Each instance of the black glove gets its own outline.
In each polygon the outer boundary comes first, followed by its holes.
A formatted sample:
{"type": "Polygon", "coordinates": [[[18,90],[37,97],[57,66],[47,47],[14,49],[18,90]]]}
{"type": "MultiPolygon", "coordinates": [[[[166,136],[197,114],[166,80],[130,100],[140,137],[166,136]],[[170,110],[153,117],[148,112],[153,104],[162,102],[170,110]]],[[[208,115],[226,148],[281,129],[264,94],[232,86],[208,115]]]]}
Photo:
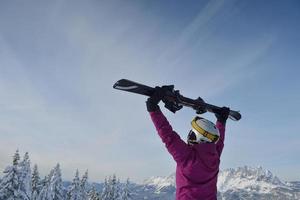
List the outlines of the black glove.
{"type": "MultiPolygon", "coordinates": [[[[203,113],[207,112],[206,108],[201,107],[197,107],[196,113],[199,114],[205,114],[203,113]]],[[[203,99],[200,97],[199,96],[197,100],[203,103],[205,103],[203,99]]]]}
{"type": "Polygon", "coordinates": [[[225,125],[229,115],[230,109],[227,107],[222,107],[222,108],[215,111],[215,115],[217,119],[217,121],[218,121],[225,125]]]}
{"type": "Polygon", "coordinates": [[[157,110],[159,110],[159,106],[158,105],[161,100],[162,100],[165,95],[166,92],[165,89],[164,89],[160,87],[156,86],[154,89],[154,93],[147,99],[146,104],[148,112],[153,112],[157,110]]]}

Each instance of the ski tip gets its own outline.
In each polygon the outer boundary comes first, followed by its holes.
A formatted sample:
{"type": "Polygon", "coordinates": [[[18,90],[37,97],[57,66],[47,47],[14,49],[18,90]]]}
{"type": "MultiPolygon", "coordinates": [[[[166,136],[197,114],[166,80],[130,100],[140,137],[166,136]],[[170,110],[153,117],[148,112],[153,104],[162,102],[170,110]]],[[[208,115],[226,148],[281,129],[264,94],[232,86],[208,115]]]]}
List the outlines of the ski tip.
{"type": "Polygon", "coordinates": [[[116,81],[113,86],[114,89],[116,89],[116,87],[122,83],[122,81],[123,83],[125,79],[121,79],[117,81],[116,81]]]}
{"type": "Polygon", "coordinates": [[[116,81],[113,86],[113,88],[115,88],[119,85],[123,85],[121,84],[128,82],[128,79],[121,79],[117,81],[116,81]]]}
{"type": "Polygon", "coordinates": [[[240,111],[230,111],[229,118],[235,121],[239,121],[242,117],[240,113],[240,111]]]}
{"type": "Polygon", "coordinates": [[[240,113],[240,111],[237,112],[238,116],[237,114],[237,118],[239,121],[242,117],[240,113]]]}
{"type": "Polygon", "coordinates": [[[119,81],[118,81],[114,83],[113,88],[116,89],[116,88],[119,83],[119,81]]]}

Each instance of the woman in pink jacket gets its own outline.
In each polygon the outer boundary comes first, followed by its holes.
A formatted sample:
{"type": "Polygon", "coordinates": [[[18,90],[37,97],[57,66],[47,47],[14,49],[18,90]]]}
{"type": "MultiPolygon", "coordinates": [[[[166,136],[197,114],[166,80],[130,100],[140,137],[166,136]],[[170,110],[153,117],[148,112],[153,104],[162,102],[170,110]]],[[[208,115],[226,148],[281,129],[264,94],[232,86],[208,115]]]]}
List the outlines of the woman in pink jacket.
{"type": "Polygon", "coordinates": [[[156,87],[153,95],[147,100],[146,105],[157,131],[168,151],[172,156],[177,164],[176,171],[176,200],[217,200],[217,180],[220,162],[220,158],[224,144],[225,126],[229,113],[229,108],[223,107],[216,115],[217,120],[216,125],[205,119],[196,116],[192,122],[192,128],[188,135],[187,143],[185,143],[173,129],[159,108],[158,103],[163,99],[165,91],[164,91],[163,87],[156,87]]]}

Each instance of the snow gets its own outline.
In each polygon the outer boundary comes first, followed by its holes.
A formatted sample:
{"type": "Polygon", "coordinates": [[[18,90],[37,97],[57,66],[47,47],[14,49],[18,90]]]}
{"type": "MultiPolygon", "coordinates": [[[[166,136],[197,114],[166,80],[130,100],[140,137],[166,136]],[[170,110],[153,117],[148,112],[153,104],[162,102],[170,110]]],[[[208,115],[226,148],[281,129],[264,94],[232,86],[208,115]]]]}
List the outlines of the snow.
{"type": "MultiPolygon", "coordinates": [[[[54,199],[66,199],[66,192],[69,196],[69,199],[86,199],[95,200],[99,198],[112,200],[113,199],[130,199],[131,193],[130,189],[132,189],[128,180],[126,185],[120,183],[116,176],[110,177],[105,183],[102,192],[88,187],[88,174],[87,170],[80,180],[78,171],[76,171],[73,181],[67,193],[66,188],[63,187],[61,175],[61,170],[59,164],[56,165],[45,179],[41,180],[36,166],[34,166],[32,175],[31,177],[30,161],[27,153],[21,162],[17,151],[14,156],[12,165],[7,166],[0,181],[0,199],[7,199],[22,200],[31,199],[35,200],[54,199]]],[[[251,167],[245,166],[239,168],[220,171],[218,179],[218,190],[222,199],[229,199],[236,198],[237,196],[250,199],[260,195],[265,199],[300,199],[300,182],[283,182],[269,171],[259,167],[251,167]]],[[[154,197],[173,197],[175,192],[175,172],[169,176],[163,177],[152,177],[144,181],[142,185],[133,184],[135,189],[135,196],[138,193],[140,199],[144,197],[150,199],[151,195],[154,197]]]]}
{"type": "MultiPolygon", "coordinates": [[[[280,181],[280,179],[275,176],[268,170],[266,170],[261,167],[253,167],[243,166],[245,167],[240,167],[236,169],[227,169],[219,172],[218,181],[217,187],[219,192],[225,192],[231,190],[245,190],[249,192],[253,192],[262,193],[266,194],[272,192],[275,188],[279,188],[290,189],[289,185],[280,181]]],[[[144,181],[143,185],[154,186],[157,194],[158,193],[165,188],[171,186],[175,186],[175,173],[169,176],[165,177],[152,177],[144,181]]]]}
{"type": "Polygon", "coordinates": [[[155,186],[157,192],[158,192],[162,189],[166,187],[173,186],[175,187],[175,173],[174,173],[169,176],[165,177],[161,177],[155,176],[157,177],[152,177],[148,179],[143,182],[143,185],[155,186]]]}
{"type": "Polygon", "coordinates": [[[275,176],[269,171],[268,170],[264,170],[262,167],[254,168],[249,167],[245,166],[246,167],[242,167],[235,169],[230,169],[222,171],[219,173],[218,182],[218,189],[220,192],[224,192],[228,190],[241,189],[245,189],[249,191],[256,191],[262,193],[267,193],[271,192],[274,188],[279,187],[284,187],[285,185],[275,176]]]}

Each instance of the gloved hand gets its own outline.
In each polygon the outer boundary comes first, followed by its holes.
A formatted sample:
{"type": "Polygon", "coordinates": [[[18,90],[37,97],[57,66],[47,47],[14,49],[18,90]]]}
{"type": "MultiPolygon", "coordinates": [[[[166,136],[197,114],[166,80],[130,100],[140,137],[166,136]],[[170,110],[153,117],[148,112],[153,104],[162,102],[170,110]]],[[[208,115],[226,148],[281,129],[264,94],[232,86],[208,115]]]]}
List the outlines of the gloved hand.
{"type": "Polygon", "coordinates": [[[156,86],[154,89],[154,93],[147,99],[146,104],[148,112],[153,112],[159,109],[158,103],[162,100],[165,95],[166,91],[162,87],[156,86]]]}
{"type": "MultiPolygon", "coordinates": [[[[200,107],[198,107],[196,113],[199,114],[203,114],[208,111],[204,108],[200,107]]],[[[197,100],[201,102],[205,103],[203,99],[200,97],[199,96],[197,100]]]]}
{"type": "Polygon", "coordinates": [[[216,110],[215,113],[215,115],[217,119],[217,121],[221,122],[224,126],[225,125],[229,115],[230,109],[227,107],[223,107],[219,110],[216,110]]]}

